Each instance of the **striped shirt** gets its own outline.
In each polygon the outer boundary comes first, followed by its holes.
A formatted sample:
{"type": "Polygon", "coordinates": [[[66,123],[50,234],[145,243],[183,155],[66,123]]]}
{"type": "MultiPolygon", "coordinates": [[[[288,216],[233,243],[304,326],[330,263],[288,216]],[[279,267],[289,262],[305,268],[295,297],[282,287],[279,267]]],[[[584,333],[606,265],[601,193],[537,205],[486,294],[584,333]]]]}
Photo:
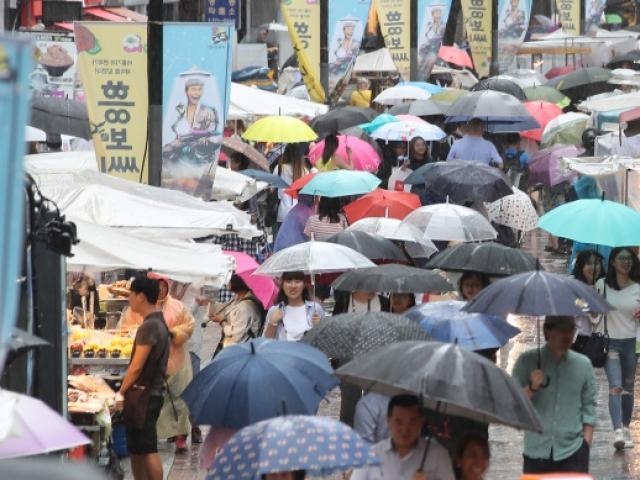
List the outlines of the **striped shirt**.
{"type": "Polygon", "coordinates": [[[305,237],[311,239],[313,233],[313,239],[319,241],[323,241],[335,234],[339,233],[346,229],[348,226],[347,220],[343,214],[339,214],[340,220],[338,223],[330,223],[329,218],[325,217],[320,221],[319,216],[320,215],[316,214],[309,217],[304,230],[305,237]]]}

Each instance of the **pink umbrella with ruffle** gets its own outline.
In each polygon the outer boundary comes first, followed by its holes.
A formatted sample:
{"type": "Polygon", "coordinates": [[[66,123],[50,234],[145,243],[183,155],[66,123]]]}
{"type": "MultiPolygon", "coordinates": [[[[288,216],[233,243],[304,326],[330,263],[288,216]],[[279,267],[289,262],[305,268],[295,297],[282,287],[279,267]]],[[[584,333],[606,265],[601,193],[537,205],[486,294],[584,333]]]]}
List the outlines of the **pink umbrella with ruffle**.
{"type": "MultiPolygon", "coordinates": [[[[367,142],[352,136],[342,135],[338,136],[339,143],[338,148],[336,153],[345,159],[347,158],[346,146],[350,147],[352,152],[352,158],[354,170],[372,172],[376,172],[381,162],[380,157],[373,146],[367,142]]],[[[317,143],[309,152],[309,159],[314,166],[321,157],[324,150],[324,140],[317,143]]]]}
{"type": "Polygon", "coordinates": [[[278,290],[274,280],[270,277],[259,275],[253,275],[259,264],[250,256],[241,252],[224,250],[223,253],[234,257],[236,265],[235,272],[246,284],[267,310],[272,305],[278,290]]]}

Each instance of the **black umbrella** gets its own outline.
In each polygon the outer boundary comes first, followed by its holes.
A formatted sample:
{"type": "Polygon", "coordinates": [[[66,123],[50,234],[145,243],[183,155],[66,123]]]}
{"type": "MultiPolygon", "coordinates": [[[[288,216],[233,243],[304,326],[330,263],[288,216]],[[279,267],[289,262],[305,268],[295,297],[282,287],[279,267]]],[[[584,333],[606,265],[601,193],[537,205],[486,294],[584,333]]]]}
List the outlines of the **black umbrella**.
{"type": "Polygon", "coordinates": [[[462,243],[446,248],[429,261],[426,268],[435,268],[452,271],[471,271],[480,272],[492,276],[507,276],[529,271],[536,270],[536,259],[522,250],[505,246],[494,242],[485,242],[483,243],[462,243]]]}
{"type": "Polygon", "coordinates": [[[628,52],[614,56],[611,60],[607,65],[607,67],[612,69],[621,67],[624,64],[631,64],[632,68],[636,69],[640,68],[640,64],[635,63],[640,61],[640,49],[635,49],[628,52]]]}
{"type": "Polygon", "coordinates": [[[429,335],[415,322],[403,316],[379,312],[341,314],[323,319],[320,324],[314,327],[305,334],[301,341],[317,348],[330,358],[338,360],[342,363],[386,345],[400,341],[409,340],[429,340],[429,335]]]}
{"type": "Polygon", "coordinates": [[[378,235],[362,231],[343,231],[332,236],[325,241],[338,244],[352,248],[371,260],[386,260],[406,262],[407,258],[399,247],[390,240],[378,235]]]}
{"type": "Polygon", "coordinates": [[[484,423],[497,423],[517,428],[542,432],[542,425],[534,407],[515,380],[492,362],[472,352],[453,344],[445,344],[437,342],[404,341],[385,346],[371,353],[359,357],[338,369],[335,374],[346,382],[357,386],[366,391],[373,391],[384,395],[413,394],[420,397],[424,406],[445,414],[467,418],[484,423]]]}
{"type": "Polygon", "coordinates": [[[610,70],[598,67],[587,67],[554,78],[548,81],[547,85],[555,88],[571,98],[574,102],[601,93],[611,91],[615,89],[615,85],[606,82],[613,76],[610,70]]]}
{"type": "Polygon", "coordinates": [[[76,101],[51,97],[43,97],[35,96],[32,100],[32,110],[31,119],[29,125],[42,130],[48,133],[64,134],[87,139],[91,139],[91,131],[86,104],[76,101]]]}
{"type": "Polygon", "coordinates": [[[430,100],[416,100],[409,103],[404,103],[396,105],[389,109],[388,113],[392,115],[412,115],[420,117],[425,116],[429,116],[444,115],[444,113],[449,107],[430,100]]]}
{"type": "Polygon", "coordinates": [[[332,285],[336,290],[394,293],[442,293],[456,290],[453,285],[436,272],[398,264],[387,264],[375,267],[348,271],[335,280],[332,285]]]}
{"type": "Polygon", "coordinates": [[[524,91],[516,82],[502,78],[495,78],[486,78],[480,81],[470,89],[473,91],[477,91],[490,90],[509,94],[521,101],[526,101],[526,95],[524,91]]]}
{"type": "Polygon", "coordinates": [[[420,167],[413,172],[404,180],[404,184],[424,184],[427,192],[431,194],[443,197],[448,196],[452,202],[460,204],[477,201],[490,202],[497,200],[507,195],[513,194],[511,184],[507,176],[500,170],[480,162],[464,160],[449,160],[451,161],[429,163],[420,167]]]}
{"type": "Polygon", "coordinates": [[[361,124],[369,122],[375,118],[378,114],[375,110],[368,108],[348,106],[332,110],[325,114],[317,117],[312,121],[311,126],[316,133],[321,137],[325,137],[332,133],[336,133],[341,130],[361,124]]]}
{"type": "Polygon", "coordinates": [[[49,342],[37,336],[18,328],[14,328],[9,339],[9,348],[12,353],[16,354],[22,351],[43,346],[52,346],[49,342]]]}
{"type": "Polygon", "coordinates": [[[290,186],[283,178],[278,175],[273,174],[266,172],[262,170],[252,169],[246,169],[239,172],[240,173],[250,177],[258,181],[261,181],[269,184],[275,188],[286,188],[290,186]]]}

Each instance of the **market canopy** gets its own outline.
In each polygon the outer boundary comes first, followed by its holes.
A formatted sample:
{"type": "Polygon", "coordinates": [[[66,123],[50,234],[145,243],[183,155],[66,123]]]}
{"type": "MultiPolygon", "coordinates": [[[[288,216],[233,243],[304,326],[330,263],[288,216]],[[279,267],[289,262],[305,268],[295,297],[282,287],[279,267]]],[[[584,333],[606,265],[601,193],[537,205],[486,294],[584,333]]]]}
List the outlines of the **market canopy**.
{"type": "Polygon", "coordinates": [[[257,116],[282,115],[290,116],[307,117],[313,118],[328,111],[328,106],[316,103],[255,88],[236,83],[232,83],[228,118],[233,120],[244,119],[257,116]]]}

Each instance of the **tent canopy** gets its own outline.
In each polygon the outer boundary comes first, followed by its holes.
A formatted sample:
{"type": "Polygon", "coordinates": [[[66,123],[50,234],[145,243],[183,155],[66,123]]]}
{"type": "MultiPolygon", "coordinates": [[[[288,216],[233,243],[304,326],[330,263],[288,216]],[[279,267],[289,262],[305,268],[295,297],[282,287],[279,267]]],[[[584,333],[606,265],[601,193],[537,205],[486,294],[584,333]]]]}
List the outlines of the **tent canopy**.
{"type": "Polygon", "coordinates": [[[328,111],[328,106],[292,97],[270,92],[236,83],[231,83],[231,94],[229,110],[229,120],[246,119],[257,116],[282,115],[286,116],[307,117],[313,118],[328,111]]]}
{"type": "Polygon", "coordinates": [[[375,51],[359,55],[356,60],[353,70],[354,73],[363,72],[373,72],[386,73],[384,72],[392,73],[397,72],[397,68],[394,63],[391,54],[387,48],[382,48],[375,51]]]}

